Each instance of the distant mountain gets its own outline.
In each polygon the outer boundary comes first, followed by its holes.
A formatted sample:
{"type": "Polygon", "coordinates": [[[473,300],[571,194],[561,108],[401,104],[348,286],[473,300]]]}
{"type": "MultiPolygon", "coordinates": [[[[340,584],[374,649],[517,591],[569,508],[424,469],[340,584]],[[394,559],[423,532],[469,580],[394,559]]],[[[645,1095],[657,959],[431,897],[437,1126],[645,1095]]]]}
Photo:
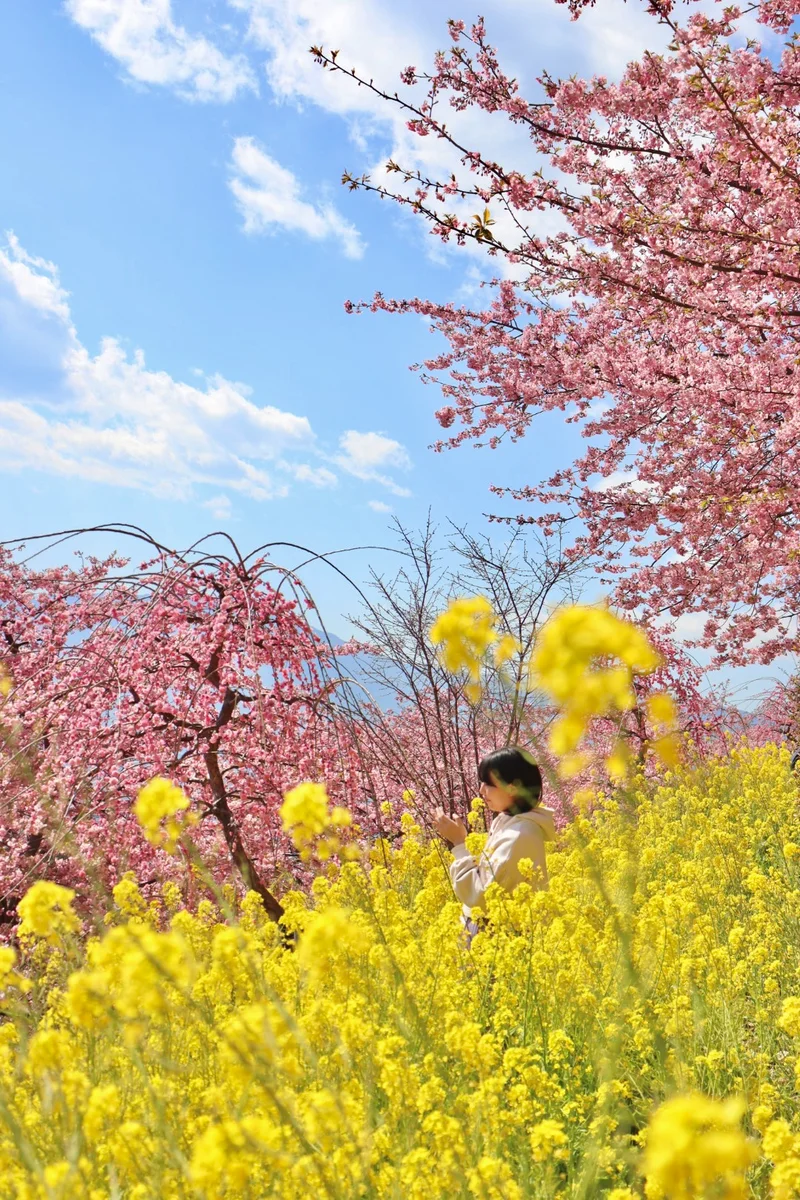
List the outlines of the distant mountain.
{"type": "MultiPolygon", "coordinates": [[[[338,659],[339,669],[342,676],[353,681],[353,696],[358,701],[366,700],[368,692],[371,698],[383,711],[399,708],[396,692],[391,688],[377,685],[369,677],[366,665],[369,656],[358,653],[344,656],[338,659]]],[[[330,632],[326,634],[314,627],[313,631],[323,642],[328,641],[334,649],[346,645],[346,640],[330,632]]]]}

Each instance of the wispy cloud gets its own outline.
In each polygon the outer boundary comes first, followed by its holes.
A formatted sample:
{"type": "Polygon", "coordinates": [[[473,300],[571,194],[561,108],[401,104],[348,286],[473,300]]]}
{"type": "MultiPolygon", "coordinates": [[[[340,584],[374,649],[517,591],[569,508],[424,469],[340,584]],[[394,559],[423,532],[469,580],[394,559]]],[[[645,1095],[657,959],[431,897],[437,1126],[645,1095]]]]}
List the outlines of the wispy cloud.
{"type": "Polygon", "coordinates": [[[319,487],[337,481],[329,467],[312,461],[321,454],[308,418],[274,406],[255,403],[247,387],[218,376],[204,377],[201,384],[190,384],[148,367],[142,350],[131,353],[115,338],[105,338],[94,355],[80,342],[55,265],[29,255],[12,236],[0,256],[0,358],[6,366],[0,386],[0,436],[6,449],[5,470],[35,469],[58,475],[144,490],[159,496],[185,500],[207,489],[214,489],[208,504],[220,509],[220,494],[233,490],[260,501],[287,494],[291,483],[319,487]]]}
{"type": "MultiPolygon", "coordinates": [[[[448,43],[445,9],[413,1],[404,7],[379,0],[226,0],[246,20],[246,36],[237,52],[226,53],[219,47],[239,35],[241,30],[217,23],[212,41],[183,27],[174,18],[171,0],[64,0],[65,9],[121,66],[130,80],[168,87],[186,99],[228,101],[247,90],[257,90],[256,76],[248,56],[262,58],[261,68],[274,101],[311,105],[341,117],[373,180],[412,195],[414,186],[384,170],[389,157],[434,179],[462,173],[461,155],[440,138],[419,138],[407,129],[407,112],[314,63],[308,48],[314,44],[341,51],[340,61],[361,70],[391,92],[398,86],[400,71],[410,64],[428,68],[436,48],[448,43]]],[[[550,0],[533,0],[523,9],[519,0],[497,0],[489,14],[489,32],[508,44],[502,59],[533,95],[540,66],[585,74],[599,69],[617,77],[630,59],[638,57],[646,45],[659,49],[665,38],[652,19],[617,0],[584,11],[578,27],[550,0]]],[[[358,229],[332,203],[308,197],[297,177],[248,136],[236,139],[229,183],[248,233],[284,232],[337,241],[349,258],[361,258],[365,247],[358,229]]],[[[525,131],[502,118],[472,108],[449,117],[463,146],[491,145],[493,157],[500,162],[528,161],[531,147],[525,131]]],[[[494,213],[497,235],[507,240],[518,235],[514,219],[498,207],[494,213]]],[[[556,233],[564,223],[552,212],[537,213],[537,233],[556,233]]],[[[450,250],[427,236],[423,243],[433,261],[448,261],[450,250]]],[[[450,209],[467,220],[472,216],[474,202],[452,199],[450,209]]],[[[466,256],[483,267],[486,249],[468,241],[466,256]]],[[[492,272],[516,276],[521,268],[493,259],[492,272]]]]}
{"type": "Polygon", "coordinates": [[[338,482],[337,476],[324,466],[312,465],[305,463],[294,463],[282,461],[279,465],[301,483],[307,483],[317,488],[326,488],[335,486],[338,482]]]}
{"type": "Polygon", "coordinates": [[[256,77],[246,57],[240,53],[227,55],[205,37],[191,34],[173,19],[171,0],[65,0],[64,9],[74,22],[92,36],[102,49],[119,63],[129,78],[139,83],[169,87],[188,100],[228,103],[244,90],[257,91],[256,77]]]}
{"type": "Polygon", "coordinates": [[[393,5],[387,0],[290,0],[228,0],[231,7],[247,14],[249,42],[266,53],[266,76],[273,94],[280,100],[310,101],[342,116],[378,117],[383,125],[387,121],[387,107],[367,89],[344,86],[343,81],[315,65],[308,51],[311,45],[322,45],[330,49],[340,48],[349,68],[352,62],[369,71],[376,80],[395,87],[399,71],[412,62],[421,64],[426,53],[430,55],[446,30],[443,18],[431,43],[432,28],[426,29],[422,10],[413,7],[393,5]]]}
{"type": "Polygon", "coordinates": [[[331,488],[340,483],[335,468],[369,484],[378,483],[399,497],[411,494],[392,475],[411,467],[403,444],[379,432],[347,430],[338,440],[338,453],[327,453],[319,443],[307,417],[255,400],[247,385],[196,372],[199,381],[191,384],[148,366],[142,350],[129,351],[118,338],[106,337],[95,355],[82,343],[72,320],[68,297],[54,264],[27,253],[12,234],[4,247],[0,245],[0,363],[0,437],[6,450],[5,470],[33,469],[55,475],[138,489],[164,498],[182,500],[196,498],[220,520],[231,515],[231,492],[259,501],[283,497],[296,487],[331,488]]]}
{"type": "Polygon", "coordinates": [[[243,219],[244,232],[252,234],[282,231],[302,234],[315,240],[332,239],[338,241],[347,257],[360,259],[364,252],[364,244],[356,227],[342,217],[336,208],[328,203],[317,205],[303,199],[301,185],[292,172],[278,163],[251,137],[239,137],[234,140],[229,186],[243,219]]]}
{"type": "Polygon", "coordinates": [[[409,489],[400,485],[390,476],[385,473],[387,469],[409,470],[411,465],[408,454],[402,444],[378,432],[361,432],[350,430],[344,433],[340,439],[341,452],[333,459],[341,469],[365,481],[377,482],[399,497],[409,497],[411,493],[409,489]]]}
{"type": "MultiPolygon", "coordinates": [[[[416,185],[385,171],[388,157],[427,178],[465,177],[461,154],[444,139],[418,136],[408,130],[408,111],[386,102],[369,88],[355,86],[339,74],[318,68],[308,50],[313,44],[339,52],[338,62],[349,71],[351,67],[389,92],[419,102],[424,92],[399,85],[400,72],[411,64],[423,71],[431,68],[436,50],[451,45],[445,19],[453,14],[444,6],[416,1],[400,6],[387,0],[227,0],[248,19],[248,41],[266,55],[265,76],[275,99],[305,107],[311,104],[340,117],[361,154],[356,174],[365,167],[375,183],[412,197],[416,185]]],[[[604,73],[618,78],[628,62],[639,57],[647,46],[659,51],[669,39],[653,18],[620,0],[610,0],[584,11],[577,26],[566,9],[546,0],[495,0],[487,12],[489,36],[501,47],[501,60],[511,76],[520,80],[522,94],[545,99],[537,80],[545,66],[555,75],[604,73]]],[[[492,159],[504,163],[527,163],[529,171],[541,166],[554,173],[541,156],[532,156],[528,133],[502,116],[467,107],[464,111],[448,109],[447,124],[461,146],[491,148],[492,159]]],[[[516,220],[497,205],[493,211],[497,235],[505,241],[518,239],[516,220]]],[[[536,212],[536,234],[556,234],[564,225],[555,212],[536,212]]],[[[453,250],[426,236],[423,243],[431,260],[447,263],[453,250]]],[[[448,197],[448,209],[467,221],[474,212],[474,201],[448,197]]],[[[495,257],[490,273],[516,277],[521,269],[495,257]]],[[[471,241],[466,244],[466,258],[483,266],[487,249],[471,241]]]]}
{"type": "Polygon", "coordinates": [[[232,503],[229,496],[221,494],[212,497],[207,500],[202,502],[202,506],[209,511],[214,518],[222,521],[229,520],[232,515],[232,503]]]}

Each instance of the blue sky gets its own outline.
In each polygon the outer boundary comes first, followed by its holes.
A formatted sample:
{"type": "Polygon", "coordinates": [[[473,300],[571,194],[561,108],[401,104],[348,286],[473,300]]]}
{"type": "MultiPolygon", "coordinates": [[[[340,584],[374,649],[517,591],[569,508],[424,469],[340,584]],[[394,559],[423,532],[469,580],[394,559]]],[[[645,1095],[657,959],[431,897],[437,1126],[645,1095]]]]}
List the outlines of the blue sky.
{"type": "MultiPolygon", "coordinates": [[[[438,393],[407,370],[437,344],[419,319],[345,315],[344,301],[383,293],[457,300],[471,295],[486,266],[475,254],[444,252],[411,217],[339,186],[342,169],[362,171],[390,156],[439,168],[441,148],[413,137],[362,92],[314,68],[307,46],[319,41],[393,88],[404,65],[426,66],[447,40],[447,17],[473,18],[477,12],[435,0],[397,5],[388,0],[9,0],[0,10],[0,231],[0,426],[6,469],[0,507],[2,538],[116,520],[135,523],[178,548],[212,529],[227,529],[245,550],[272,539],[300,542],[319,551],[386,542],[390,514],[417,526],[428,512],[481,529],[485,512],[499,509],[487,487],[539,479],[579,447],[575,432],[551,417],[515,447],[434,455],[438,393]]],[[[607,0],[575,24],[550,0],[495,0],[482,8],[492,38],[529,91],[539,71],[616,74],[653,39],[652,25],[636,8],[607,0]]],[[[497,157],[526,166],[528,147],[498,123],[470,117],[469,136],[495,139],[497,157]]],[[[338,630],[353,598],[331,577],[311,580],[329,623],[338,630]]],[[[358,578],[382,558],[373,552],[354,557],[349,567],[358,578]]]]}

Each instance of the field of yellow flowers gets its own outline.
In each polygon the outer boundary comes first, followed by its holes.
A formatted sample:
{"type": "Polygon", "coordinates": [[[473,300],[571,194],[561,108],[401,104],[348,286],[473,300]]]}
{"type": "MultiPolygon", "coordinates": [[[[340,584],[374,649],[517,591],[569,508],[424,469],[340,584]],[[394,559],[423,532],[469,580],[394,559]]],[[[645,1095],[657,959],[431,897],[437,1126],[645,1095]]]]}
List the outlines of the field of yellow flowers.
{"type": "Polygon", "coordinates": [[[550,891],[489,895],[490,926],[466,949],[447,873],[447,852],[405,817],[401,846],[375,845],[365,860],[328,862],[309,895],[286,896],[286,923],[299,937],[289,949],[252,894],[239,903],[231,892],[186,912],[173,884],[147,904],[132,879],[118,884],[105,926],[86,942],[78,931],[68,891],[36,883],[21,905],[21,954],[0,948],[0,1196],[27,1200],[368,1197],[402,1200],[631,1197],[711,1198],[800,1196],[800,1105],[797,1074],[800,1030],[800,818],[785,750],[742,748],[710,766],[678,769],[661,784],[633,782],[577,819],[549,855],[550,891]]]}

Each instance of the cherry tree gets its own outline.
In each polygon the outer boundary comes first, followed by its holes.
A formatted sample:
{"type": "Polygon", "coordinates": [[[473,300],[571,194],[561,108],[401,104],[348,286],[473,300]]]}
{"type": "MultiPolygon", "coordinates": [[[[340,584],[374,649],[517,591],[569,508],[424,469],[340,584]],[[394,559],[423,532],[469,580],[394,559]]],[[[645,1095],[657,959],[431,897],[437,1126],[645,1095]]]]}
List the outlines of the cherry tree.
{"type": "Polygon", "coordinates": [[[76,887],[81,895],[112,884],[130,868],[144,884],[187,879],[186,863],[148,845],[131,811],[138,789],[155,775],[164,775],[184,788],[201,820],[195,836],[203,858],[221,881],[229,877],[232,862],[240,881],[260,894],[269,914],[277,920],[282,910],[273,890],[302,873],[281,830],[278,810],[284,790],[305,779],[325,780],[333,797],[365,816],[357,743],[329,697],[336,687],[335,661],[309,623],[309,603],[293,576],[275,571],[266,558],[201,553],[184,557],[162,549],[135,570],[119,556],[85,559],[75,568],[34,569],[0,549],[0,656],[7,678],[0,701],[0,871],[1,919],[12,920],[16,904],[31,879],[44,877],[76,887]]]}
{"type": "MultiPolygon", "coordinates": [[[[477,306],[376,295],[371,304],[348,307],[421,314],[444,339],[444,350],[424,363],[424,379],[440,386],[445,399],[436,416],[447,433],[437,448],[522,438],[540,414],[557,409],[579,425],[589,444],[581,458],[544,479],[507,481],[495,493],[532,506],[514,519],[538,522],[547,531],[572,524],[576,556],[595,555],[622,608],[664,621],[689,613],[706,614],[698,644],[715,648],[715,663],[767,662],[798,647],[800,580],[800,183],[797,165],[800,48],[795,31],[779,46],[800,6],[797,0],[770,0],[746,6],[677,6],[669,0],[648,0],[654,33],[669,33],[669,47],[630,63],[617,83],[604,78],[558,80],[543,72],[530,99],[504,70],[482,22],[450,21],[451,48],[438,54],[431,72],[408,66],[399,92],[384,89],[323,46],[311,48],[318,63],[402,111],[413,134],[438,140],[453,153],[453,171],[430,177],[414,164],[390,160],[381,176],[344,174],[345,184],[394,199],[421,217],[444,243],[480,245],[494,263],[485,302],[477,306]],[[497,163],[490,144],[472,145],[459,122],[464,110],[478,110],[528,136],[525,164],[497,163]],[[757,22],[771,53],[745,36],[757,22]]],[[[586,0],[569,0],[575,18],[586,0]]]]}
{"type": "Polygon", "coordinates": [[[774,684],[762,698],[752,715],[749,723],[748,734],[750,740],[758,744],[769,743],[787,743],[794,752],[800,747],[800,677],[796,674],[786,679],[774,684]]]}

